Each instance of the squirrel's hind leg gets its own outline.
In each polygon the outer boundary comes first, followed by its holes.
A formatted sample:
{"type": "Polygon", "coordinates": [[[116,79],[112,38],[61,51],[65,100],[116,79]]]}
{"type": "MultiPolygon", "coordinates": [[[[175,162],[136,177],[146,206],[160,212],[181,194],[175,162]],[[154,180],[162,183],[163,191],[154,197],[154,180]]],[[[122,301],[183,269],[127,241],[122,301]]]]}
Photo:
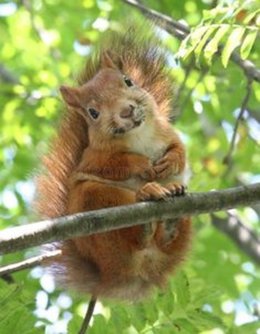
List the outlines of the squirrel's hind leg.
{"type": "Polygon", "coordinates": [[[191,236],[192,232],[191,223],[191,219],[188,217],[182,217],[180,218],[176,218],[167,220],[159,224],[158,225],[155,235],[155,240],[158,247],[162,252],[166,253],[175,257],[177,262],[179,262],[178,259],[182,259],[185,255],[189,248],[190,244],[191,236]]]}

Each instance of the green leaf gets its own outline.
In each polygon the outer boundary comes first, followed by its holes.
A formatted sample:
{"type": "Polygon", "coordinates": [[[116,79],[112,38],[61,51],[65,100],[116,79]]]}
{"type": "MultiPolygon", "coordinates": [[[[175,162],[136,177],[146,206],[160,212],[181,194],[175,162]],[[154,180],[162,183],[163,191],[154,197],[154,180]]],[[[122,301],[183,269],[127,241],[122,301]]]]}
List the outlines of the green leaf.
{"type": "Polygon", "coordinates": [[[181,318],[174,321],[173,320],[173,325],[170,327],[174,330],[172,332],[170,331],[167,333],[177,333],[184,334],[199,333],[197,326],[193,323],[189,321],[190,320],[185,318],[181,318]]]}
{"type": "Polygon", "coordinates": [[[258,30],[252,30],[250,29],[248,33],[244,39],[240,50],[241,58],[244,59],[248,58],[249,55],[256,39],[258,32],[258,30]]]}
{"type": "MultiPolygon", "coordinates": [[[[83,320],[84,319],[75,312],[73,315],[73,317],[71,321],[69,322],[68,327],[68,332],[71,333],[77,333],[81,327],[83,320]]],[[[94,325],[95,323],[95,318],[94,320],[94,325]]]]}
{"type": "Polygon", "coordinates": [[[180,271],[173,280],[176,294],[177,298],[177,304],[183,308],[184,309],[186,309],[190,301],[190,289],[188,280],[186,274],[182,271],[180,271]]]}
{"type": "Polygon", "coordinates": [[[185,60],[193,51],[194,50],[204,34],[205,34],[208,28],[207,26],[201,26],[194,30],[185,38],[181,44],[180,49],[179,47],[178,55],[184,59],[185,60]]]}
{"type": "MultiPolygon", "coordinates": [[[[133,306],[129,307],[128,312],[130,319],[131,319],[134,326],[138,332],[142,332],[141,331],[144,327],[147,319],[147,315],[144,308],[144,304],[143,306],[142,303],[137,303],[139,304],[131,305],[133,306]]],[[[116,316],[116,315],[117,314],[113,315],[116,316]]],[[[116,308],[115,311],[116,313],[116,308]]]]}
{"type": "Polygon", "coordinates": [[[187,314],[187,317],[191,323],[193,323],[198,328],[201,330],[208,330],[217,327],[221,328],[225,327],[225,326],[221,318],[211,313],[202,311],[194,311],[187,314]]]}
{"type": "Polygon", "coordinates": [[[248,334],[257,333],[257,331],[260,327],[260,321],[252,321],[254,322],[247,323],[243,325],[234,327],[233,329],[232,327],[228,333],[229,334],[248,334]]]}
{"type": "Polygon", "coordinates": [[[17,285],[8,285],[1,282],[0,287],[0,297],[1,303],[0,322],[1,334],[19,333],[24,334],[42,333],[44,331],[40,328],[34,328],[35,319],[32,313],[32,310],[34,306],[34,303],[32,303],[31,294],[24,294],[21,286],[17,285]]]}
{"type": "Polygon", "coordinates": [[[42,333],[42,330],[39,328],[34,328],[34,321],[32,316],[22,305],[18,308],[14,309],[10,316],[1,321],[1,334],[18,333],[25,334],[42,333]]]}
{"type": "Polygon", "coordinates": [[[194,289],[196,288],[194,286],[192,292],[193,299],[192,297],[192,301],[189,307],[190,310],[192,310],[196,308],[200,308],[204,305],[203,304],[209,303],[219,298],[220,298],[221,293],[220,292],[216,286],[208,286],[202,290],[201,286],[199,290],[194,289]]]}
{"type": "Polygon", "coordinates": [[[242,37],[244,33],[246,28],[242,27],[238,26],[240,27],[235,28],[230,35],[223,50],[221,58],[223,66],[226,68],[231,55],[234,50],[240,45],[242,37]]]}
{"type": "Polygon", "coordinates": [[[217,25],[207,26],[207,30],[203,36],[194,50],[194,52],[196,56],[197,62],[198,60],[203,48],[208,41],[208,40],[210,36],[217,28],[217,25]]]}
{"type": "Polygon", "coordinates": [[[207,44],[204,50],[204,56],[206,60],[210,65],[211,63],[211,62],[213,54],[217,52],[219,43],[223,37],[228,31],[230,29],[230,25],[226,24],[222,24],[218,30],[217,31],[215,35],[207,44]]]}
{"type": "MultiPolygon", "coordinates": [[[[93,325],[90,327],[89,332],[91,334],[98,334],[103,332],[105,330],[103,329],[108,327],[108,331],[107,332],[108,334],[112,332],[111,330],[111,326],[108,326],[108,324],[105,318],[101,314],[97,314],[96,316],[95,314],[93,325]]],[[[77,333],[79,329],[77,329],[77,331],[70,333],[77,333]]]]}
{"type": "Polygon", "coordinates": [[[260,13],[260,9],[258,9],[254,11],[247,15],[243,21],[243,22],[245,25],[250,24],[250,20],[251,22],[253,18],[254,19],[255,16],[260,13]]]}

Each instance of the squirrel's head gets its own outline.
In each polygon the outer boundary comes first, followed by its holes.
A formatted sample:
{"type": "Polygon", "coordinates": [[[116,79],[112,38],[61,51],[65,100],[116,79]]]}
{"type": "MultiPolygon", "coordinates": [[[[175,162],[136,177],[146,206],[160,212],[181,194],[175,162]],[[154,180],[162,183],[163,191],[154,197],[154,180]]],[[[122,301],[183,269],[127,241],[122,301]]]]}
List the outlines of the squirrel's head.
{"type": "Polygon", "coordinates": [[[121,58],[110,51],[106,51],[101,54],[100,69],[92,79],[80,87],[74,88],[65,86],[61,86],[60,90],[63,98],[67,105],[78,111],[89,125],[89,133],[91,137],[101,136],[105,139],[122,138],[130,132],[152,121],[157,111],[157,106],[153,96],[139,86],[129,77],[124,72],[124,64],[121,58]]]}

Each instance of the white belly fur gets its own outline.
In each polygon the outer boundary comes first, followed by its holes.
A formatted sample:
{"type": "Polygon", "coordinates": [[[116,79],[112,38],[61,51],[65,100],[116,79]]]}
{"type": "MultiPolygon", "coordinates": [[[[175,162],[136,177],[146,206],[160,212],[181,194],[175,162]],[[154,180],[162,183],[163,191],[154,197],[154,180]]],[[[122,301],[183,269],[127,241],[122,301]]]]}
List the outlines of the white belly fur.
{"type": "Polygon", "coordinates": [[[167,148],[168,144],[161,140],[158,140],[158,138],[155,138],[154,131],[153,129],[147,126],[142,127],[141,125],[141,127],[133,131],[129,140],[131,143],[130,151],[134,153],[137,153],[146,156],[150,158],[152,162],[154,162],[162,157],[164,153],[167,148]]]}
{"type": "MultiPolygon", "coordinates": [[[[141,127],[133,131],[131,134],[130,143],[131,141],[131,152],[140,154],[150,158],[153,163],[160,159],[164,154],[169,144],[162,140],[158,140],[158,137],[155,137],[154,130],[152,127],[145,126],[141,127]]],[[[155,180],[163,185],[172,182],[177,181],[184,184],[182,185],[187,185],[188,181],[190,177],[190,170],[187,163],[185,169],[181,174],[176,175],[172,175],[164,180],[155,180]]],[[[124,186],[133,190],[137,191],[140,187],[146,183],[146,181],[135,178],[132,178],[123,182],[124,186]]]]}

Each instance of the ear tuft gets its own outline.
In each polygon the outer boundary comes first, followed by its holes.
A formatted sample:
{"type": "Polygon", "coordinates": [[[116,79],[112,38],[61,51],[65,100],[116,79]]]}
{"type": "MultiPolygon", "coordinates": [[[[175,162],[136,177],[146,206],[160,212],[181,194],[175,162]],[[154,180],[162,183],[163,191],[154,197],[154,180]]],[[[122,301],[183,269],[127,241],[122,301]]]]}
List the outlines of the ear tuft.
{"type": "Polygon", "coordinates": [[[65,101],[66,104],[72,107],[80,108],[81,107],[80,105],[79,92],[77,88],[74,88],[62,85],[60,88],[60,91],[64,101],[65,101]]]}
{"type": "Polygon", "coordinates": [[[123,61],[120,55],[117,54],[110,50],[106,50],[101,53],[101,68],[110,68],[117,69],[121,71],[123,70],[123,61]]]}

